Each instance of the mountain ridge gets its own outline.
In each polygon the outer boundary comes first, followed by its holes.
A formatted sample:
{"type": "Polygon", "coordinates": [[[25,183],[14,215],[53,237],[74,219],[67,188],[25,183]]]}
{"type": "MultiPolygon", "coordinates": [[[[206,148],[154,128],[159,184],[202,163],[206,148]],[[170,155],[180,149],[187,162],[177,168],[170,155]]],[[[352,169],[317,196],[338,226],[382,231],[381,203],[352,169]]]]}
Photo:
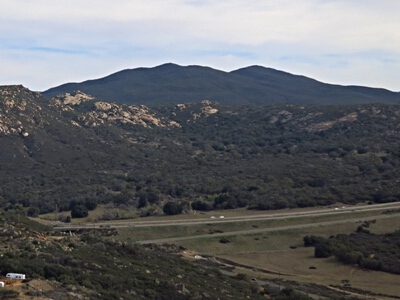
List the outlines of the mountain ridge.
{"type": "Polygon", "coordinates": [[[79,90],[100,99],[111,102],[130,104],[146,104],[199,102],[205,99],[225,104],[246,105],[264,105],[284,103],[299,104],[311,104],[332,105],[377,103],[394,104],[400,104],[400,93],[380,88],[374,88],[359,86],[346,86],[323,83],[317,80],[301,75],[296,75],[270,68],[255,65],[228,72],[218,70],[208,67],[192,65],[188,66],[180,66],[172,63],[168,63],[151,68],[144,68],[126,69],[98,79],[93,79],[77,83],[68,83],[46,90],[42,94],[48,98],[64,93],[69,93],[79,90]]]}

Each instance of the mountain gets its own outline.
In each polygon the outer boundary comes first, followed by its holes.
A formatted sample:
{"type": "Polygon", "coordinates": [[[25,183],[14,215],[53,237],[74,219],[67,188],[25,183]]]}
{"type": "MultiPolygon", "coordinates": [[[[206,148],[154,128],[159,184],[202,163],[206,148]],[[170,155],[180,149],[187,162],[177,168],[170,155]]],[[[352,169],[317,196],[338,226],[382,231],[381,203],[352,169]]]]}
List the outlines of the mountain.
{"type": "MultiPolygon", "coordinates": [[[[144,106],[122,105],[105,102],[80,92],[58,96],[49,101],[41,95],[22,86],[1,86],[0,91],[0,174],[2,186],[0,197],[0,205],[4,206],[8,203],[18,203],[28,206],[39,207],[42,212],[53,210],[57,202],[62,206],[71,200],[83,197],[103,199],[116,196],[119,192],[109,194],[103,184],[108,182],[111,189],[119,189],[117,182],[112,179],[134,170],[139,177],[156,171],[157,167],[151,152],[159,148],[161,138],[165,133],[181,126],[178,122],[144,106]]],[[[197,106],[186,118],[199,118],[215,112],[207,101],[197,106]]],[[[172,107],[168,114],[182,111],[186,105],[172,107]]],[[[173,159],[179,160],[179,156],[173,159]]]]}
{"type": "MultiPolygon", "coordinates": [[[[400,105],[374,104],[340,105],[335,106],[319,105],[278,104],[262,106],[227,105],[206,100],[194,103],[165,104],[152,106],[110,103],[81,92],[62,94],[49,100],[21,86],[5,86],[0,88],[0,172],[1,183],[0,206],[19,205],[38,208],[41,213],[70,209],[73,203],[95,202],[112,206],[143,216],[163,213],[163,206],[172,200],[185,210],[192,208],[199,210],[228,209],[243,207],[250,209],[275,209],[344,203],[373,202],[380,203],[400,200],[400,189],[397,181],[400,175],[400,154],[398,144],[398,133],[400,129],[400,105]]],[[[254,73],[245,75],[256,77],[254,73]]]]}
{"type": "Polygon", "coordinates": [[[100,79],[87,81],[80,83],[69,83],[44,91],[43,95],[50,98],[60,94],[79,90],[100,99],[111,102],[130,104],[183,103],[200,101],[205,99],[225,104],[262,105],[282,103],[303,104],[320,104],[324,105],[373,103],[400,104],[400,94],[382,89],[363,87],[325,84],[309,78],[259,66],[253,66],[230,72],[224,72],[207,67],[195,66],[184,67],[173,64],[165,64],[154,68],[141,68],[124,70],[100,79]]]}
{"type": "Polygon", "coordinates": [[[274,103],[272,95],[275,95],[276,99],[281,99],[275,103],[311,104],[318,104],[322,105],[376,103],[400,104],[400,93],[396,93],[385,89],[373,88],[358,86],[345,86],[322,83],[304,76],[294,75],[284,72],[258,66],[254,66],[230,72],[252,80],[262,85],[268,90],[267,95],[269,102],[274,103]]]}

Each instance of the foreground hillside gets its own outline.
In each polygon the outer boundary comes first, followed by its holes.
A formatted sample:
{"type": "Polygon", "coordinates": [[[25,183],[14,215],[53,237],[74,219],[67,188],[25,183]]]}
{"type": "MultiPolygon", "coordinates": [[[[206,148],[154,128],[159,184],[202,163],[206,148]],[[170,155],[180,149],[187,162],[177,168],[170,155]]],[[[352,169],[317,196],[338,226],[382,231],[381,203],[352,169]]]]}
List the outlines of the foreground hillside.
{"type": "Polygon", "coordinates": [[[195,299],[263,299],[256,286],[247,280],[223,275],[218,269],[202,267],[182,259],[181,255],[185,249],[170,245],[146,247],[127,242],[115,242],[109,236],[115,233],[109,230],[89,231],[74,235],[58,235],[47,228],[24,218],[17,209],[8,212],[0,211],[1,222],[7,225],[0,230],[0,268],[2,277],[11,272],[26,274],[27,282],[17,283],[0,290],[0,299],[38,299],[42,300],[53,299],[61,300],[80,299],[104,300],[127,299],[180,299],[184,300],[195,299]]]}
{"type": "Polygon", "coordinates": [[[373,202],[377,203],[399,201],[400,189],[398,184],[400,157],[398,142],[400,106],[379,104],[336,106],[271,105],[267,106],[229,106],[206,101],[188,104],[148,106],[124,105],[106,102],[80,92],[62,95],[49,100],[20,86],[6,86],[0,88],[0,151],[0,174],[2,181],[0,199],[2,207],[18,204],[33,208],[32,214],[72,209],[77,204],[85,204],[90,209],[101,203],[129,210],[138,210],[139,215],[161,214],[169,201],[167,213],[181,213],[192,209],[201,210],[226,209],[241,207],[252,209],[275,209],[344,203],[373,202]]]}
{"type": "Polygon", "coordinates": [[[327,84],[302,76],[294,75],[269,68],[258,66],[253,66],[229,72],[224,72],[207,67],[193,66],[184,67],[173,64],[166,64],[153,68],[141,68],[121,71],[100,79],[90,80],[80,83],[69,83],[44,91],[43,95],[50,98],[63,93],[69,93],[79,90],[104,100],[112,102],[130,104],[151,104],[195,102],[205,99],[225,104],[256,105],[282,104],[286,103],[295,104],[316,104],[323,105],[375,103],[400,104],[400,94],[381,89],[355,86],[343,86],[327,84]]]}

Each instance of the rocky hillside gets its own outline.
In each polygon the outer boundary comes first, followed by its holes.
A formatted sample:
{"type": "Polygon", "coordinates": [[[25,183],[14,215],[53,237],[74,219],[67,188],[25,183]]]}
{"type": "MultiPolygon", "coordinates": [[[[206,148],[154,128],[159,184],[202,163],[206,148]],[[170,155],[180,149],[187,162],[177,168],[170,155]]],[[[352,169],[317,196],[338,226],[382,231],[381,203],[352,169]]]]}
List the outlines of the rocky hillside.
{"type": "Polygon", "coordinates": [[[6,212],[2,210],[0,214],[1,222],[6,225],[0,229],[0,270],[3,277],[9,272],[26,274],[26,280],[6,283],[11,284],[0,290],[0,299],[75,300],[93,300],[170,299],[264,299],[248,280],[240,280],[223,275],[216,269],[196,265],[181,258],[182,253],[185,249],[173,245],[153,246],[141,246],[136,244],[113,241],[108,235],[108,229],[87,231],[71,235],[61,234],[25,218],[19,210],[10,210],[6,212]]]}
{"type": "Polygon", "coordinates": [[[175,211],[226,209],[245,207],[252,209],[274,209],[332,204],[338,202],[350,203],[399,201],[400,191],[396,180],[399,176],[400,156],[398,142],[400,106],[377,104],[337,106],[276,105],[258,106],[231,106],[204,100],[200,102],[143,106],[111,103],[80,92],[68,93],[49,99],[20,86],[0,87],[1,130],[0,135],[2,189],[0,199],[1,206],[21,204],[26,207],[34,207],[43,213],[57,210],[69,210],[71,203],[97,202],[135,211],[142,216],[162,213],[163,205],[173,200],[180,207],[175,211]]]}
{"type": "MultiPolygon", "coordinates": [[[[147,128],[156,127],[182,127],[179,123],[156,113],[144,105],[137,106],[112,103],[103,101],[79,91],[71,93],[60,94],[49,101],[45,100],[40,93],[32,92],[22,86],[2,86],[0,90],[0,134],[5,135],[21,135],[23,138],[29,136],[29,131],[36,130],[50,124],[50,119],[66,122],[76,126],[89,127],[94,127],[106,124],[111,125],[136,125],[147,128]],[[61,114],[64,118],[63,119],[57,116],[61,114]]],[[[198,112],[191,110],[191,117],[186,122],[190,122],[202,116],[208,116],[219,111],[212,107],[211,101],[205,100],[200,102],[201,104],[198,112]]],[[[171,111],[172,114],[186,110],[191,104],[177,104],[171,111]]]]}
{"type": "Polygon", "coordinates": [[[33,126],[39,125],[42,118],[41,112],[42,108],[39,103],[35,101],[42,96],[38,93],[32,92],[22,86],[6,86],[1,88],[0,93],[0,133],[4,135],[20,135],[26,138],[29,134],[29,129],[33,126]]]}
{"type": "Polygon", "coordinates": [[[137,125],[149,128],[153,126],[162,127],[181,126],[177,123],[158,117],[148,109],[150,108],[143,105],[138,106],[130,105],[121,105],[97,100],[93,97],[84,93],[78,91],[74,93],[68,93],[59,95],[51,99],[50,104],[65,112],[71,111],[77,114],[77,118],[78,122],[71,120],[72,124],[78,126],[93,127],[105,124],[126,125],[124,124],[137,125]]]}

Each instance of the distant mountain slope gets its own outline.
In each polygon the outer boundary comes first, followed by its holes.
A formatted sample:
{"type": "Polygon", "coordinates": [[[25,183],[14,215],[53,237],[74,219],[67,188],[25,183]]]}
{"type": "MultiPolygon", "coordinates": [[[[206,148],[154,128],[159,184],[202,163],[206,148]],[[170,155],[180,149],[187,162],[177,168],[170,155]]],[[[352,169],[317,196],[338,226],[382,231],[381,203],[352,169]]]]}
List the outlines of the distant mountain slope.
{"type": "Polygon", "coordinates": [[[259,83],[278,94],[285,96],[285,102],[307,104],[350,104],[373,103],[399,104],[400,97],[400,93],[396,93],[382,88],[374,88],[358,86],[345,86],[322,83],[313,79],[298,75],[294,75],[284,72],[259,66],[253,66],[230,72],[234,74],[251,79],[259,83]]]}
{"type": "Polygon", "coordinates": [[[44,91],[43,95],[50,98],[62,93],[69,93],[79,90],[100,99],[113,102],[130,104],[177,103],[197,102],[205,99],[226,104],[254,104],[259,105],[283,103],[304,104],[352,104],[373,103],[400,104],[400,94],[383,89],[325,84],[309,78],[259,66],[253,66],[230,72],[224,72],[207,67],[195,66],[184,67],[173,64],[165,64],[154,68],[141,68],[124,70],[100,79],[90,80],[80,83],[69,83],[44,91]]]}

